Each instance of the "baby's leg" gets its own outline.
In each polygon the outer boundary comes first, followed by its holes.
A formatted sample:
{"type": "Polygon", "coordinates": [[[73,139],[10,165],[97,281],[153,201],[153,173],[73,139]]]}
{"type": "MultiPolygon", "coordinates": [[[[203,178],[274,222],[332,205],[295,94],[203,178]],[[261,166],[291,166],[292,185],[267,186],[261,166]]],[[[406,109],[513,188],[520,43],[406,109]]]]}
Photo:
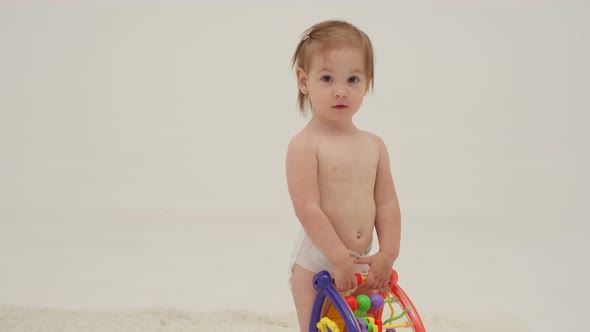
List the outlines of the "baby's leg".
{"type": "Polygon", "coordinates": [[[297,264],[294,264],[291,280],[291,288],[298,318],[299,327],[301,332],[309,332],[310,319],[313,306],[317,292],[313,286],[313,279],[316,273],[303,268],[297,264]]]}

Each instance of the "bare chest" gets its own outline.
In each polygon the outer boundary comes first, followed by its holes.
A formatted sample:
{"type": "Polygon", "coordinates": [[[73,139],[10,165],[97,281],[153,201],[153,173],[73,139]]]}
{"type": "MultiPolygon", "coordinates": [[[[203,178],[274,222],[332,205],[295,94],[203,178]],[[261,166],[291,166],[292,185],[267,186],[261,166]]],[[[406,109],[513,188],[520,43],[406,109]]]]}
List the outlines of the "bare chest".
{"type": "Polygon", "coordinates": [[[378,147],[371,140],[365,139],[359,139],[355,140],[328,140],[319,145],[318,154],[318,176],[321,183],[328,184],[332,183],[337,184],[345,184],[343,183],[374,185],[379,155],[378,147]]]}

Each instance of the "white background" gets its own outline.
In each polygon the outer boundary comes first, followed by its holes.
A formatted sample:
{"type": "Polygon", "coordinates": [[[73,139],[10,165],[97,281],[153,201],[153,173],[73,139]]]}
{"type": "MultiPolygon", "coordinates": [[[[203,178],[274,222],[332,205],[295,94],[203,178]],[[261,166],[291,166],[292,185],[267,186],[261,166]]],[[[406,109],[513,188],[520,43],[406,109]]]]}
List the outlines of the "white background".
{"type": "Polygon", "coordinates": [[[110,309],[162,306],[193,310],[248,308],[261,312],[293,310],[287,283],[287,265],[296,226],[284,178],[284,159],[287,142],[308,120],[297,112],[295,79],[289,61],[303,30],[324,19],[341,18],[355,24],[371,37],[376,53],[375,91],[369,94],[355,120],[358,127],[379,134],[388,145],[403,216],[402,251],[397,264],[401,283],[421,311],[518,316],[536,331],[559,319],[560,328],[580,326],[583,303],[589,297],[586,238],[590,232],[587,204],[590,162],[588,143],[590,6],[584,1],[341,1],[303,1],[283,4],[271,1],[1,1],[0,11],[0,304],[57,306],[71,308],[110,309]]]}

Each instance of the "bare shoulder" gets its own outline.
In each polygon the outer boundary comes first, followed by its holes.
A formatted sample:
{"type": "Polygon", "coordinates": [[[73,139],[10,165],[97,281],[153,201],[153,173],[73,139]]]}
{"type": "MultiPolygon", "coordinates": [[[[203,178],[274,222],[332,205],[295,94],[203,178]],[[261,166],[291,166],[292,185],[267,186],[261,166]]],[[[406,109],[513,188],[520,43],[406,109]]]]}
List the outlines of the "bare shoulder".
{"type": "Polygon", "coordinates": [[[381,150],[382,149],[386,149],[386,147],[385,143],[381,137],[374,133],[366,131],[361,131],[362,134],[366,137],[381,150]]]}
{"type": "Polygon", "coordinates": [[[311,153],[315,153],[317,149],[317,145],[316,140],[314,134],[305,128],[304,128],[293,136],[289,142],[288,147],[287,154],[298,154],[303,153],[307,154],[311,153]]]}
{"type": "Polygon", "coordinates": [[[287,174],[288,178],[301,174],[301,173],[312,172],[314,167],[316,167],[318,151],[318,147],[317,140],[314,134],[304,128],[292,137],[288,144],[286,158],[287,174]]]}

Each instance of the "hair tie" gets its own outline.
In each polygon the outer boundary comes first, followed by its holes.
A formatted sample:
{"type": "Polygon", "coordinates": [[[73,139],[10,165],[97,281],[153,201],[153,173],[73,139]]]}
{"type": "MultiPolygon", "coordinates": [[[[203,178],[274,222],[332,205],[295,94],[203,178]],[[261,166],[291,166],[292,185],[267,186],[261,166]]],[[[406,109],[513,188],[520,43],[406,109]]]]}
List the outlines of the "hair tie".
{"type": "Polygon", "coordinates": [[[310,38],[310,34],[312,33],[313,29],[314,28],[310,28],[308,29],[304,32],[302,40],[308,40],[306,39],[310,38]]]}

